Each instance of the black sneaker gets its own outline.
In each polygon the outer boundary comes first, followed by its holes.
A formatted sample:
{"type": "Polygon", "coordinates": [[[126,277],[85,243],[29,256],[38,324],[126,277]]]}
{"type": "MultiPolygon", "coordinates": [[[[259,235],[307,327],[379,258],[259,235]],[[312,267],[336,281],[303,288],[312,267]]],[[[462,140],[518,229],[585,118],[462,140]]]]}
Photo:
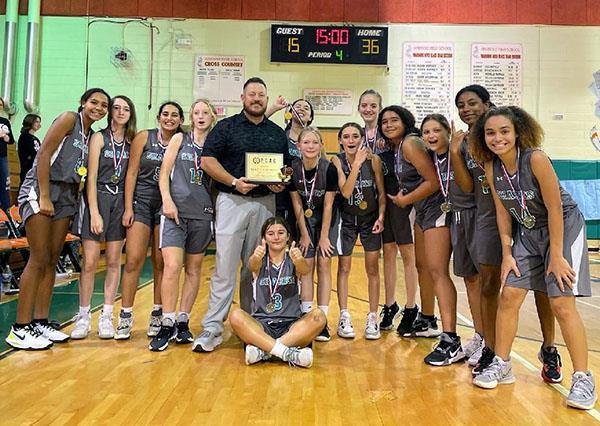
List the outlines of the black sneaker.
{"type": "Polygon", "coordinates": [[[149,345],[149,349],[152,351],[164,351],[169,345],[169,341],[174,339],[177,333],[176,326],[170,326],[162,325],[157,335],[154,337],[149,345]]]}
{"type": "Polygon", "coordinates": [[[399,335],[403,337],[410,337],[414,331],[413,327],[418,316],[419,308],[416,304],[414,308],[410,308],[404,307],[402,314],[402,318],[396,330],[399,335]]]}
{"type": "Polygon", "coordinates": [[[382,319],[379,325],[380,330],[390,330],[393,328],[393,324],[394,320],[398,317],[400,313],[400,308],[395,301],[391,306],[384,305],[380,315],[382,319]]]}
{"type": "Polygon", "coordinates": [[[177,321],[176,324],[176,344],[185,344],[192,343],[194,339],[192,334],[189,328],[189,321],[177,321]]]}
{"type": "Polygon", "coordinates": [[[550,346],[546,348],[542,347],[538,353],[538,358],[543,364],[541,372],[541,376],[544,381],[548,383],[560,383],[562,380],[562,374],[561,369],[562,365],[561,358],[556,347],[554,346],[550,346]]]}
{"type": "Polygon", "coordinates": [[[460,337],[451,338],[448,334],[442,333],[440,337],[440,341],[436,344],[432,352],[424,358],[424,363],[434,366],[444,366],[461,361],[465,358],[462,348],[460,337]]]}
{"type": "Polygon", "coordinates": [[[476,366],[472,370],[473,377],[481,373],[493,362],[495,355],[494,351],[490,347],[485,346],[482,351],[482,354],[476,366]]]}
{"type": "Polygon", "coordinates": [[[432,338],[440,336],[442,333],[437,324],[437,318],[434,317],[430,318],[425,318],[421,313],[415,321],[413,325],[412,335],[418,337],[423,337],[432,338]]]}
{"type": "Polygon", "coordinates": [[[315,340],[321,342],[327,342],[331,340],[331,337],[328,328],[327,323],[325,326],[318,336],[315,337],[315,340]]]}

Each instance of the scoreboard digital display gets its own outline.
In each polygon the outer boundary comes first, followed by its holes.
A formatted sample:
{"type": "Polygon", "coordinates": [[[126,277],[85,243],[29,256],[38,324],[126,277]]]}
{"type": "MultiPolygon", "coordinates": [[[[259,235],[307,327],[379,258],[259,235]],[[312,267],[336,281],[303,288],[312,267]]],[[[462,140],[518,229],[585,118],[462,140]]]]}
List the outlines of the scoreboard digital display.
{"type": "Polygon", "coordinates": [[[297,25],[283,25],[271,24],[271,62],[294,63],[360,64],[369,65],[387,65],[388,37],[388,27],[354,26],[319,26],[297,25]]]}

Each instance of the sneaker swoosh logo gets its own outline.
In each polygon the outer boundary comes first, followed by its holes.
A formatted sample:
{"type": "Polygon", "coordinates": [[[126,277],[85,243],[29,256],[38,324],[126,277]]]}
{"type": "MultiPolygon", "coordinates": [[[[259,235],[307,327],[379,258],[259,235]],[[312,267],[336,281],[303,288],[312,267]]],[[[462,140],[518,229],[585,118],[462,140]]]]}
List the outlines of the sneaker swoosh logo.
{"type": "Polygon", "coordinates": [[[455,356],[459,353],[460,349],[456,349],[455,351],[450,351],[450,355],[452,358],[457,357],[455,356]]]}
{"type": "Polygon", "coordinates": [[[13,331],[13,335],[17,337],[21,340],[25,340],[25,335],[22,335],[22,336],[13,331]]]}

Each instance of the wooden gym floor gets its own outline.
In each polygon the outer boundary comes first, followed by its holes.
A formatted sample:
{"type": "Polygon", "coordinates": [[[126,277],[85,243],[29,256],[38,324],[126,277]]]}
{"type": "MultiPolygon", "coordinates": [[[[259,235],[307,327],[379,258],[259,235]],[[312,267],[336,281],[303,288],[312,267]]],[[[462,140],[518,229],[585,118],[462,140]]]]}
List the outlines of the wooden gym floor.
{"type": "MultiPolygon", "coordinates": [[[[286,424],[367,425],[424,424],[593,424],[600,421],[600,404],[588,412],[566,408],[564,399],[570,385],[570,360],[557,326],[557,341],[562,358],[565,378],[561,385],[548,386],[539,377],[540,364],[536,357],[541,338],[532,295],[528,296],[522,309],[518,335],[513,348],[513,361],[517,382],[494,390],[483,390],[472,386],[470,370],[465,364],[436,368],[427,367],[422,360],[435,341],[426,339],[401,339],[392,332],[384,333],[380,341],[365,341],[363,334],[368,305],[362,254],[358,251],[353,260],[349,305],[357,335],[353,342],[335,337],[328,343],[314,343],[315,361],[311,369],[290,368],[282,362],[271,362],[247,367],[245,363],[241,344],[226,323],[224,344],[214,353],[194,354],[189,346],[172,345],[163,353],[150,353],[145,331],[152,304],[152,285],[139,289],[136,301],[134,333],[130,341],[102,341],[96,336],[98,311],[93,316],[93,331],[86,340],[67,343],[42,352],[5,351],[0,362],[0,424],[212,424],[252,424],[267,425],[286,424]]],[[[600,255],[591,253],[594,297],[578,300],[578,306],[588,331],[590,368],[600,380],[600,255]]],[[[191,320],[193,334],[201,332],[199,323],[206,309],[209,280],[214,268],[214,256],[208,256],[205,262],[200,292],[191,320]]],[[[77,307],[76,282],[55,294],[52,318],[68,319],[77,307]]],[[[473,335],[464,286],[460,280],[455,278],[459,296],[459,333],[465,341],[473,335]]],[[[14,301],[0,305],[0,329],[3,341],[9,323],[14,320],[14,301]]],[[[335,334],[338,317],[337,301],[334,292],[329,315],[331,330],[335,334]]],[[[99,273],[94,305],[101,303],[101,277],[99,273]]],[[[403,286],[399,283],[396,296],[400,305],[404,297],[403,286]]],[[[151,268],[146,267],[141,282],[149,283],[151,268]]]]}

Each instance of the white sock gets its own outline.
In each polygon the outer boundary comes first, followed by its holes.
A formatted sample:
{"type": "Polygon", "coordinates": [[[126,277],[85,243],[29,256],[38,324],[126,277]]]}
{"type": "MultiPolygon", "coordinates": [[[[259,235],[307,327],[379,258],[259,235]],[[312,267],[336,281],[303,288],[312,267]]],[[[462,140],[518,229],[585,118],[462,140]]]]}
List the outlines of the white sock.
{"type": "Polygon", "coordinates": [[[189,320],[189,313],[185,312],[179,312],[177,320],[179,322],[188,322],[189,320]]]}
{"type": "Polygon", "coordinates": [[[121,311],[124,313],[132,313],[133,311],[133,307],[122,307],[121,311]]]}
{"type": "Polygon", "coordinates": [[[347,313],[349,316],[349,312],[348,309],[341,309],[340,311],[340,315],[345,314],[343,313],[347,313]]]}
{"type": "Polygon", "coordinates": [[[109,316],[112,315],[113,311],[113,306],[112,304],[108,305],[109,304],[104,304],[103,307],[102,313],[105,315],[109,316]]]}
{"type": "Polygon", "coordinates": [[[276,356],[281,359],[283,359],[283,356],[288,347],[284,345],[277,339],[274,346],[270,352],[270,354],[276,356]]]}
{"type": "Polygon", "coordinates": [[[311,311],[312,309],[312,301],[302,301],[301,304],[301,312],[303,313],[307,313],[311,311]]]}
{"type": "Polygon", "coordinates": [[[176,314],[175,312],[164,312],[162,318],[162,324],[168,326],[172,326],[175,324],[176,314]]]}
{"type": "Polygon", "coordinates": [[[155,304],[153,305],[153,309],[154,311],[158,311],[162,310],[162,304],[155,304]]]}
{"type": "Polygon", "coordinates": [[[326,317],[328,314],[328,309],[329,309],[328,305],[318,305],[318,307],[325,315],[326,317]]]}
{"type": "Polygon", "coordinates": [[[86,306],[80,306],[79,309],[79,314],[82,316],[89,316],[90,314],[90,305],[86,306]]]}

